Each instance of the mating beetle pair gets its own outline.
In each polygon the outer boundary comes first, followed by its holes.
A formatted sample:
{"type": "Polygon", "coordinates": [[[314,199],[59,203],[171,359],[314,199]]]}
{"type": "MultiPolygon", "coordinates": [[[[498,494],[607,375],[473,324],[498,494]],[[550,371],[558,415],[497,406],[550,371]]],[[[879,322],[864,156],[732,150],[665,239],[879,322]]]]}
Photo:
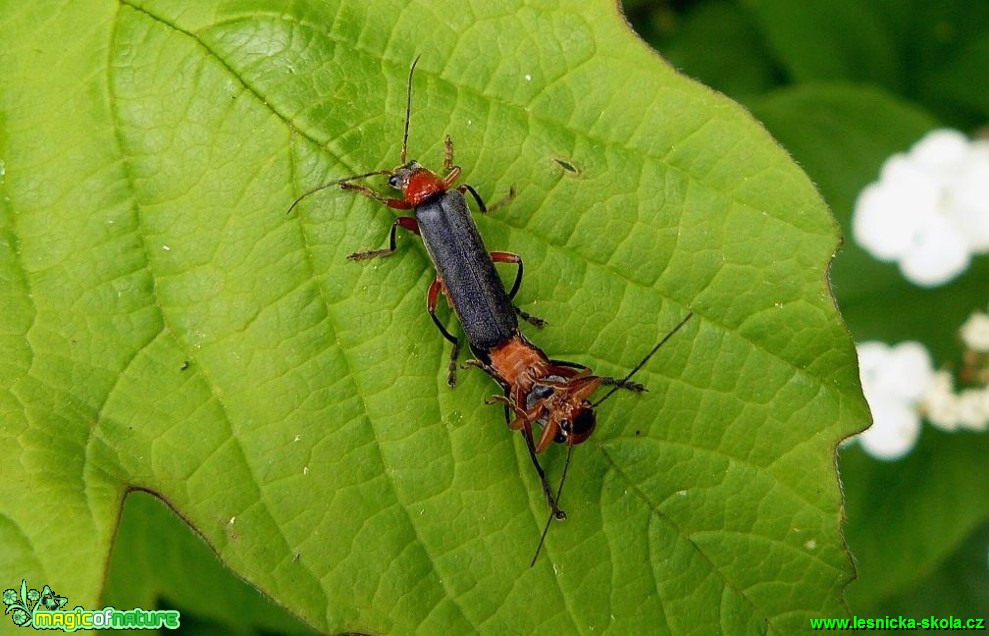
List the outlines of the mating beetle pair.
{"type": "Polygon", "coordinates": [[[460,340],[451,334],[435,315],[439,296],[442,291],[464,330],[470,350],[476,357],[467,364],[481,368],[501,386],[504,393],[491,401],[504,403],[507,425],[522,434],[551,511],[536,553],[537,557],[551,520],[567,518],[558,503],[574,446],[586,440],[596,428],[595,408],[620,388],[643,392],[644,387],[630,380],[669,338],[691,318],[690,312],[645,357],[628,375],[620,379],[594,375],[588,367],[574,362],[551,359],[519,331],[519,316],[540,327],[544,322],[519,309],[512,302],[522,282],[523,264],[521,257],[511,252],[489,252],[483,243],[464,196],[469,192],[483,213],[488,210],[472,185],[455,185],[462,170],[453,163],[453,145],[449,136],[445,141],[444,178],[406,158],[412,95],[412,80],[418,57],[409,70],[405,123],[400,166],[392,170],[374,171],[325,184],[302,195],[293,204],[290,211],[305,197],[334,185],[372,198],[395,210],[413,210],[414,216],[399,216],[392,225],[387,248],[352,253],[349,259],[360,260],[390,255],[396,250],[396,232],[400,228],[421,236],[437,274],[427,294],[427,310],[440,332],[453,344],[448,379],[454,385],[460,340]],[[555,494],[537,456],[555,442],[568,446],[567,461],[555,494]],[[363,184],[365,178],[387,174],[389,186],[400,192],[401,197],[388,197],[363,184]],[[495,263],[512,263],[518,267],[512,288],[507,292],[495,269],[495,263]],[[589,399],[604,384],[613,388],[594,404],[589,399]]]}

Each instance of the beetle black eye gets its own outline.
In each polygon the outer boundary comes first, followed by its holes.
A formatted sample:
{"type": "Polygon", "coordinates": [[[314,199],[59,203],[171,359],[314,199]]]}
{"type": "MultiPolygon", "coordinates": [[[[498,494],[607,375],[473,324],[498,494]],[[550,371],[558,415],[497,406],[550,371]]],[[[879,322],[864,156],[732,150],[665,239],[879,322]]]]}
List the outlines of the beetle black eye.
{"type": "Polygon", "coordinates": [[[395,189],[401,189],[401,181],[399,175],[392,175],[388,180],[389,186],[395,189]]]}
{"type": "Polygon", "coordinates": [[[572,432],[576,435],[587,435],[592,432],[596,424],[596,419],[593,412],[589,409],[581,409],[574,419],[572,432]]]}
{"type": "Polygon", "coordinates": [[[587,406],[579,409],[573,418],[572,423],[569,428],[569,440],[571,444],[579,444],[586,440],[592,433],[596,426],[596,418],[593,410],[587,406]]]}

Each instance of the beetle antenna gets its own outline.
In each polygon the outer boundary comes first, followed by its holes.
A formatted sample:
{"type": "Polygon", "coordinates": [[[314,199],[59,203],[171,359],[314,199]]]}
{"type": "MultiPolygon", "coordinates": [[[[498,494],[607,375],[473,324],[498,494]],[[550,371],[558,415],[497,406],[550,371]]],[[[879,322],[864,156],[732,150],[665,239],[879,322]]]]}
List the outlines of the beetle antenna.
{"type": "Polygon", "coordinates": [[[412,81],[415,68],[421,56],[415,58],[410,68],[407,87],[407,104],[401,156],[401,164],[405,165],[407,161],[407,145],[409,134],[410,121],[412,97],[412,81]]]}
{"type": "MultiPolygon", "coordinates": [[[[551,524],[555,520],[563,519],[556,510],[551,510],[538,543],[537,548],[530,563],[530,568],[534,567],[543,546],[551,524]]],[[[574,444],[568,444],[568,451],[566,460],[562,474],[559,482],[555,499],[558,505],[569,469],[573,454],[574,444]]]]}
{"type": "Polygon", "coordinates": [[[609,392],[603,397],[592,405],[592,408],[596,408],[615,393],[619,389],[626,385],[631,378],[646,365],[653,355],[694,316],[692,310],[657,343],[647,355],[642,359],[640,363],[636,366],[622,379],[616,382],[609,392]]]}
{"type": "Polygon", "coordinates": [[[324,190],[343,183],[366,178],[374,176],[391,174],[391,171],[385,170],[380,170],[331,181],[316,187],[304,193],[297,198],[293,202],[286,212],[286,215],[290,214],[302,200],[312,195],[324,190]]]}
{"type": "MultiPolygon", "coordinates": [[[[386,170],[381,170],[336,180],[318,186],[304,193],[294,200],[292,204],[285,214],[290,214],[299,203],[304,199],[319,192],[337,185],[347,182],[379,175],[387,175],[392,173],[392,171],[386,170]]],[[[407,87],[406,113],[401,156],[401,164],[404,165],[407,161],[407,147],[409,134],[412,96],[412,81],[415,68],[421,56],[415,58],[410,68],[407,87]]]]}

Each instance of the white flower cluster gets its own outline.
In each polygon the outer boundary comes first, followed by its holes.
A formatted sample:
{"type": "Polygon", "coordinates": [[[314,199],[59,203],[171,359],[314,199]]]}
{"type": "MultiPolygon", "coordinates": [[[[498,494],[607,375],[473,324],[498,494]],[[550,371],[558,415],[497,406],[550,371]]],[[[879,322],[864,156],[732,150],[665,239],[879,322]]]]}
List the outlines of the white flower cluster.
{"type": "Polygon", "coordinates": [[[922,404],[928,420],[936,427],[945,431],[967,430],[983,432],[989,429],[989,387],[963,389],[960,393],[955,391],[954,382],[950,373],[943,371],[936,373],[934,381],[922,404]]]}
{"type": "Polygon", "coordinates": [[[922,344],[911,341],[892,347],[880,342],[867,342],[857,345],[861,383],[873,417],[873,425],[857,437],[865,451],[878,459],[893,460],[905,456],[914,446],[919,435],[921,422],[918,405],[932,384],[934,374],[929,353],[922,344]]]}
{"type": "Polygon", "coordinates": [[[960,334],[963,342],[970,351],[983,354],[989,353],[989,314],[978,312],[974,312],[960,329],[960,334]]]}
{"type": "Polygon", "coordinates": [[[947,283],[968,268],[972,255],[989,252],[989,141],[972,141],[957,131],[944,129],[931,132],[904,154],[893,155],[882,166],[880,179],[865,188],[856,202],[852,221],[854,239],[877,260],[897,263],[905,278],[919,286],[934,287],[947,283]]]}
{"type": "MultiPolygon", "coordinates": [[[[923,407],[928,420],[936,427],[945,431],[966,430],[982,432],[989,430],[989,384],[981,381],[982,386],[955,391],[953,376],[944,370],[935,374],[934,380],[923,401],[923,407]]],[[[971,354],[975,357],[989,353],[989,314],[977,313],[971,316],[960,331],[963,341],[971,354]]]]}
{"type": "Polygon", "coordinates": [[[976,361],[974,387],[956,391],[953,375],[946,371],[934,372],[928,351],[922,344],[910,341],[892,347],[879,342],[867,342],[857,345],[862,386],[873,416],[873,426],[856,437],[865,451],[877,459],[894,460],[905,456],[914,446],[921,431],[921,414],[935,427],[947,432],[963,430],[981,432],[989,431],[989,387],[985,362],[989,353],[989,314],[975,312],[960,330],[967,352],[966,356],[976,361]]]}

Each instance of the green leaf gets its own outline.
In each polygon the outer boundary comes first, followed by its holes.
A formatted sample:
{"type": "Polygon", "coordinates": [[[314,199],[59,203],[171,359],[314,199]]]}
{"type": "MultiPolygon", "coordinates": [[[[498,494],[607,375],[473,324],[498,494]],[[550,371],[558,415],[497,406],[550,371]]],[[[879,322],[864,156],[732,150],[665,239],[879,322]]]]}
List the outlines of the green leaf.
{"type": "MultiPolygon", "coordinates": [[[[879,606],[893,615],[981,617],[989,603],[989,590],[985,584],[986,547],[989,542],[989,523],[985,522],[966,538],[959,550],[942,561],[933,570],[926,568],[913,587],[895,598],[887,599],[879,606]]],[[[850,593],[855,594],[852,590],[868,593],[863,582],[855,584],[850,593]]],[[[876,611],[873,615],[884,615],[876,611]]]]}
{"type": "Polygon", "coordinates": [[[907,13],[898,1],[876,0],[862,2],[855,0],[836,0],[826,3],[796,3],[785,0],[745,0],[779,62],[796,82],[831,80],[850,80],[870,82],[890,87],[901,87],[907,74],[901,52],[905,44],[902,38],[902,23],[897,19],[907,13]]]}
{"type": "Polygon", "coordinates": [[[932,101],[936,98],[968,115],[981,125],[989,114],[989,90],[981,80],[989,71],[989,25],[985,30],[970,42],[942,67],[924,76],[922,90],[932,101]]]}
{"type": "MultiPolygon", "coordinates": [[[[900,610],[905,603],[914,598],[913,615],[935,612],[941,615],[964,604],[965,580],[956,576],[947,576],[937,570],[951,571],[947,564],[960,559],[972,549],[966,546],[969,535],[989,522],[989,468],[984,460],[989,444],[984,435],[965,433],[945,434],[926,426],[917,449],[899,463],[877,463],[856,448],[842,453],[842,476],[847,485],[849,522],[847,538],[859,565],[859,579],[848,589],[849,602],[858,614],[882,615],[900,610]],[[948,597],[955,599],[949,606],[936,600],[948,597]]],[[[960,615],[977,616],[986,606],[974,601],[960,615]]],[[[984,573],[986,544],[981,542],[981,566],[984,573]]]]}
{"type": "Polygon", "coordinates": [[[687,13],[666,42],[653,37],[650,41],[672,64],[687,74],[723,92],[732,98],[743,101],[763,93],[781,79],[782,72],[774,62],[752,15],[736,2],[716,0],[699,4],[687,13]]]}
{"type": "MultiPolygon", "coordinates": [[[[984,459],[989,446],[985,436],[963,433],[947,435],[926,427],[916,450],[903,461],[880,463],[853,447],[841,453],[841,474],[847,499],[847,540],[857,563],[859,578],[849,589],[849,603],[858,616],[913,615],[976,615],[984,606],[972,602],[966,612],[957,607],[965,596],[956,577],[931,574],[947,562],[956,561],[967,535],[989,518],[989,477],[984,459]],[[939,598],[952,598],[956,612],[930,601],[939,598]]],[[[940,126],[936,119],[915,105],[873,88],[829,82],[778,91],[753,106],[753,111],[814,178],[843,226],[850,227],[855,197],[866,185],[877,178],[883,161],[893,154],[906,151],[927,132],[940,126]]],[[[985,284],[989,263],[979,260],[959,280],[938,290],[921,289],[907,283],[892,265],[877,262],[851,240],[847,240],[832,269],[832,283],[841,306],[859,341],[875,339],[890,343],[916,339],[932,350],[936,367],[960,363],[957,330],[972,311],[985,306],[985,284]]]]}
{"type": "Polygon", "coordinates": [[[910,60],[910,77],[911,96],[957,127],[969,130],[982,126],[989,115],[989,91],[982,80],[989,71],[989,4],[956,0],[933,3],[922,0],[913,0],[908,4],[896,4],[909,26],[902,35],[905,45],[904,55],[910,60]]]}
{"type": "MultiPolygon", "coordinates": [[[[899,94],[920,104],[954,126],[968,130],[981,126],[989,110],[989,93],[982,78],[989,72],[989,4],[962,0],[931,2],[924,0],[842,0],[826,3],[796,3],[785,0],[746,0],[743,4],[750,13],[738,23],[754,22],[767,47],[773,51],[775,63],[783,67],[794,82],[849,81],[867,83],[899,94]]],[[[738,79],[701,65],[695,55],[683,55],[688,73],[698,69],[713,80],[716,88],[733,88],[738,79]]],[[[730,65],[729,56],[722,59],[722,66],[730,65]]],[[[741,76],[752,72],[751,65],[741,76]]]]}
{"type": "MultiPolygon", "coordinates": [[[[755,114],[815,180],[843,227],[851,227],[852,210],[859,192],[878,178],[883,162],[894,153],[905,152],[931,130],[942,126],[936,118],[915,104],[874,88],[842,83],[820,83],[777,91],[751,105],[755,114]]],[[[848,237],[832,268],[832,280],[837,298],[859,341],[879,339],[889,343],[916,338],[932,349],[936,358],[946,362],[958,357],[956,331],[972,311],[986,305],[984,282],[989,264],[977,259],[972,268],[951,285],[935,290],[919,288],[904,281],[894,264],[878,262],[848,237]],[[890,319],[890,306],[909,308],[890,319]]]]}
{"type": "Polygon", "coordinates": [[[204,633],[217,633],[221,628],[239,634],[249,633],[255,629],[270,633],[311,633],[282,610],[261,597],[256,590],[224,568],[214,554],[179,518],[153,497],[138,490],[126,498],[111,559],[102,603],[116,608],[153,607],[160,601],[181,612],[181,625],[184,633],[189,631],[196,619],[203,623],[204,633]]]}
{"type": "MultiPolygon", "coordinates": [[[[827,264],[839,241],[834,223],[808,179],[740,107],[679,75],[641,47],[608,3],[595,3],[578,15],[537,2],[466,6],[461,3],[104,3],[92,1],[43,12],[26,5],[0,12],[3,188],[0,263],[4,298],[0,465],[6,468],[0,523],[4,576],[48,583],[74,605],[95,606],[123,497],[134,487],[156,493],[198,531],[228,567],[320,631],[493,633],[547,631],[791,633],[812,617],[839,615],[852,567],[840,539],[841,498],[834,466],[836,441],[867,424],[851,346],[826,287],[827,264]],[[409,150],[427,165],[441,166],[443,135],[452,134],[464,178],[492,202],[515,186],[518,198],[478,224],[489,247],[522,253],[529,272],[518,301],[551,325],[525,332],[553,357],[578,361],[602,374],[622,376],[689,310],[696,316],[636,377],[651,389],[645,395],[617,395],[600,407],[597,435],[576,450],[563,500],[570,520],[553,526],[536,568],[527,567],[548,511],[520,439],[505,429],[501,410],[484,404],[499,388],[477,370],[461,372],[456,391],[445,386],[447,347],[422,308],[433,270],[414,238],[401,237],[401,254],[372,263],[348,263],[349,252],[383,244],[394,214],[373,200],[330,189],[287,212],[297,195],[328,179],[393,166],[398,159],[408,66],[420,54],[409,150]]],[[[543,459],[557,478],[566,454],[555,447],[543,459]]]]}
{"type": "MultiPolygon", "coordinates": [[[[787,149],[813,178],[833,210],[842,227],[851,227],[850,217],[855,200],[865,186],[878,178],[881,165],[892,153],[906,151],[927,132],[939,126],[938,120],[918,106],[875,87],[843,82],[808,83],[775,91],[750,104],[754,114],[787,149]]],[[[850,240],[843,248],[842,259],[849,246],[850,240]]]]}

